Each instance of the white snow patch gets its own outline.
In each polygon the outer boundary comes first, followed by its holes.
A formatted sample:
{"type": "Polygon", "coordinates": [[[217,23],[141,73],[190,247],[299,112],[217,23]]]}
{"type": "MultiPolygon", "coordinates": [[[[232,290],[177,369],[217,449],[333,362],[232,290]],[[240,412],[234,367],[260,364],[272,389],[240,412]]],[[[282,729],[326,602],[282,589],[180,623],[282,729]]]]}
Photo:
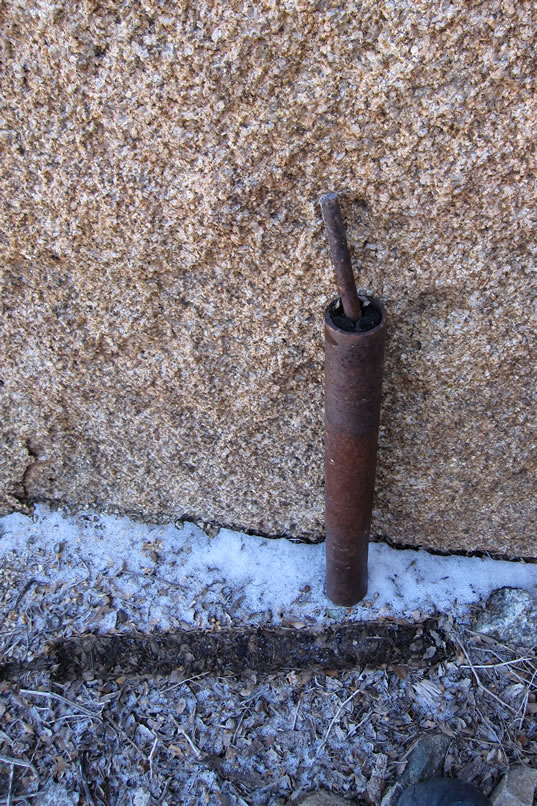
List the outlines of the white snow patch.
{"type": "Polygon", "coordinates": [[[342,620],[369,620],[390,617],[417,618],[440,611],[464,615],[469,606],[487,597],[493,590],[506,586],[523,588],[537,593],[537,564],[487,559],[432,555],[422,550],[395,550],[384,544],[370,544],[369,593],[363,602],[351,609],[335,607],[324,595],[324,546],[298,543],[283,539],[266,539],[223,528],[214,539],[189,522],[179,529],[174,525],[145,524],[121,517],[85,512],[74,516],[39,504],[31,517],[15,514],[0,518],[0,562],[17,560],[27,577],[40,585],[53,585],[54,594],[72,602],[73,589],[109,591],[109,606],[98,609],[98,602],[85,598],[83,626],[100,632],[112,629],[167,630],[187,625],[208,626],[217,623],[224,627],[234,623],[324,623],[342,620]]]}

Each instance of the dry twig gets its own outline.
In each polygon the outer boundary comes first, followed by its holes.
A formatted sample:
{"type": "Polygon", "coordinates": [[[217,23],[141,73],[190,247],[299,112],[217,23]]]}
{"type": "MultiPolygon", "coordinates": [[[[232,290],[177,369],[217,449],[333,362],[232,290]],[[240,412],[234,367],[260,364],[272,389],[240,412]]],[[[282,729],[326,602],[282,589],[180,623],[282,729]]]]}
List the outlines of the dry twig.
{"type": "MultiPolygon", "coordinates": [[[[358,694],[363,690],[361,688],[357,688],[354,692],[345,699],[340,705],[330,723],[324,737],[319,746],[311,763],[313,765],[324,746],[333,727],[342,712],[344,707],[358,694]]],[[[371,715],[370,710],[361,721],[358,727],[362,725],[371,715]]]]}
{"type": "Polygon", "coordinates": [[[10,768],[10,769],[7,798],[7,806],[11,806],[13,802],[13,786],[14,780],[15,766],[13,763],[10,768]]]}
{"type": "Polygon", "coordinates": [[[495,700],[504,708],[509,711],[514,715],[516,715],[516,711],[488,688],[484,685],[466,649],[457,637],[456,642],[465,656],[479,689],[495,700]]]}
{"type": "Polygon", "coordinates": [[[159,741],[157,737],[155,736],[153,744],[150,752],[148,758],[149,763],[150,767],[150,778],[153,779],[153,761],[156,749],[159,741]]]}
{"type": "Polygon", "coordinates": [[[0,754],[0,762],[10,765],[21,766],[30,769],[37,779],[39,779],[39,776],[37,770],[33,764],[17,758],[0,754]]]}
{"type": "MultiPolygon", "coordinates": [[[[54,692],[26,689],[20,689],[20,694],[31,696],[38,696],[51,698],[78,710],[82,713],[89,717],[101,720],[100,715],[93,712],[78,703],[72,701],[54,692]]],[[[101,710],[102,712],[102,705],[101,710]]]]}

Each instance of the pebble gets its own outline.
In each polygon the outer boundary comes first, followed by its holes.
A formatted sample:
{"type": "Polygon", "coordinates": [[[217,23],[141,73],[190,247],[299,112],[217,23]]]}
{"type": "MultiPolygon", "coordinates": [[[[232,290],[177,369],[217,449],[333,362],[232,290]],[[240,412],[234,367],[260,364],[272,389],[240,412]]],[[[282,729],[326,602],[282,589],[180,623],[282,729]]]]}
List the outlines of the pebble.
{"type": "Polygon", "coordinates": [[[436,778],[413,785],[406,789],[398,801],[396,806],[490,806],[490,801],[473,785],[456,779],[442,778],[436,778]]]}
{"type": "Polygon", "coordinates": [[[33,801],[34,806],[78,806],[80,799],[79,792],[69,792],[61,783],[52,782],[41,791],[33,801]]]}
{"type": "Polygon", "coordinates": [[[433,778],[441,776],[444,768],[444,760],[451,741],[450,737],[443,734],[425,734],[419,738],[409,756],[406,767],[397,782],[387,790],[381,802],[381,806],[394,806],[405,789],[414,784],[433,778]]]}
{"type": "Polygon", "coordinates": [[[537,770],[519,765],[513,765],[503,777],[491,796],[491,801],[494,806],[532,806],[534,801],[534,794],[537,787],[537,770]]]}
{"type": "Polygon", "coordinates": [[[490,596],[483,611],[477,616],[474,627],[476,632],[488,635],[504,643],[523,648],[532,648],[537,642],[534,625],[537,615],[537,600],[527,591],[523,589],[506,587],[494,591],[490,596]]]}
{"type": "Polygon", "coordinates": [[[349,801],[326,790],[320,790],[306,795],[302,798],[295,802],[295,806],[349,806],[349,801]]]}

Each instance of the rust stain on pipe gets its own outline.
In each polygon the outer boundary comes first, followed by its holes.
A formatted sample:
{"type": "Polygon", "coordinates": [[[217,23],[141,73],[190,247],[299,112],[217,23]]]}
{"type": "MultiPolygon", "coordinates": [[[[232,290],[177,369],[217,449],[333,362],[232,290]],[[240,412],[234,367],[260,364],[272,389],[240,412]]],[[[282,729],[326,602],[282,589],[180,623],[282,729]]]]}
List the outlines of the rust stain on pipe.
{"type": "Polygon", "coordinates": [[[370,305],[378,312],[380,320],[376,326],[364,332],[346,331],[335,325],[333,317],[339,301],[332,302],[325,312],[325,511],[326,547],[326,594],[337,605],[352,606],[362,599],[367,591],[367,566],[369,533],[371,521],[375,478],[386,320],[384,306],[377,300],[369,298],[370,305]]]}
{"type": "Polygon", "coordinates": [[[385,310],[380,300],[357,293],[348,250],[345,231],[336,194],[330,193],[321,197],[320,202],[341,298],[332,302],[325,311],[325,519],[326,543],[326,594],[336,605],[351,606],[362,600],[367,591],[367,567],[369,534],[371,522],[375,479],[386,322],[385,310]]]}

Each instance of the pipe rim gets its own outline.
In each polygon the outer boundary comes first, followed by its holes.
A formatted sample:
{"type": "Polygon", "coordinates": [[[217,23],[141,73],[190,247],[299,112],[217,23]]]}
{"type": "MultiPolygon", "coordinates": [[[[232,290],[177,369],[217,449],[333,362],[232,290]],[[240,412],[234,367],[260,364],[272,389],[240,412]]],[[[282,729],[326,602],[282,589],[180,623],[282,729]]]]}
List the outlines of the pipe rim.
{"type": "Polygon", "coordinates": [[[386,326],[386,310],[384,305],[381,300],[369,294],[365,294],[372,304],[377,307],[381,314],[381,320],[377,325],[369,330],[360,332],[358,331],[347,331],[337,326],[332,319],[332,312],[336,305],[341,302],[341,298],[337,297],[330,302],[325,309],[324,315],[325,325],[332,331],[343,336],[351,338],[356,338],[373,337],[386,326]]]}

